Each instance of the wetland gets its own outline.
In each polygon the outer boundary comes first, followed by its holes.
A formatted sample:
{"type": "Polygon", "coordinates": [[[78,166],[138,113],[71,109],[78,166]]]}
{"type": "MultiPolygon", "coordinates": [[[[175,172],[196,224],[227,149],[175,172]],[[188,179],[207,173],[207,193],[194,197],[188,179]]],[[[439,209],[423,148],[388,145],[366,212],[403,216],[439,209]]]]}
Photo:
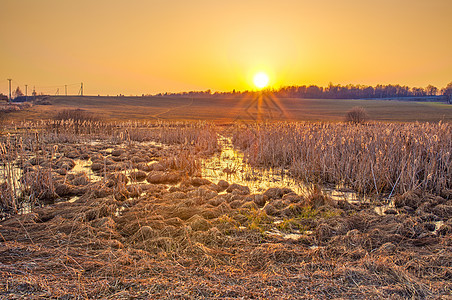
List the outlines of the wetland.
{"type": "MultiPolygon", "coordinates": [[[[381,139],[377,140],[363,127],[323,124],[303,124],[295,130],[309,130],[305,140],[292,140],[299,144],[294,148],[284,135],[284,126],[254,128],[250,137],[250,127],[219,126],[204,122],[165,122],[155,124],[89,125],[60,127],[43,124],[2,137],[2,219],[0,223],[1,296],[7,298],[103,298],[107,299],[140,298],[271,298],[275,299],[344,297],[349,298],[430,298],[450,296],[452,259],[452,208],[450,182],[450,125],[401,125],[397,130],[409,140],[416,133],[417,144],[401,144],[399,149],[384,138],[393,134],[393,125],[378,124],[371,127],[381,139]],[[345,141],[334,146],[331,140],[342,141],[341,132],[348,136],[356,129],[368,137],[367,146],[381,152],[388,145],[408,153],[399,170],[392,160],[373,162],[366,178],[351,177],[358,172],[351,170],[346,177],[334,177],[335,168],[344,167],[326,160],[363,146],[363,140],[345,141]],[[409,151],[416,151],[417,157],[436,162],[435,171],[420,162],[414,170],[404,166],[410,158],[409,151]],[[428,131],[436,132],[435,145],[439,151],[430,151],[428,131]],[[302,157],[308,154],[325,164],[317,168],[302,157]],[[275,132],[284,147],[264,139],[274,137],[275,132]],[[316,139],[326,146],[317,148],[316,139]],[[434,175],[422,176],[424,169],[434,175]]],[[[356,161],[367,161],[356,152],[356,161]]]]}

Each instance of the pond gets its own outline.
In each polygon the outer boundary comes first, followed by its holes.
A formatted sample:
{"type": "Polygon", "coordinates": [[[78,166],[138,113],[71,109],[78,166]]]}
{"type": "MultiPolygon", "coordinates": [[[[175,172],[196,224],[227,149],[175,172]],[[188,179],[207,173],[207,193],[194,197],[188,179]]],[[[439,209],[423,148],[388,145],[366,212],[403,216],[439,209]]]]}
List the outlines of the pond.
{"type": "MultiPolygon", "coordinates": [[[[202,177],[216,183],[220,180],[224,180],[230,183],[236,183],[250,187],[251,193],[261,193],[272,187],[289,188],[299,195],[307,195],[312,187],[300,180],[299,180],[288,175],[288,170],[284,169],[270,169],[256,168],[249,165],[246,161],[242,152],[234,148],[232,144],[231,138],[219,135],[219,142],[221,151],[202,161],[202,177]]],[[[333,187],[323,187],[322,191],[334,200],[345,200],[351,202],[367,200],[352,191],[338,186],[333,187]]]]}

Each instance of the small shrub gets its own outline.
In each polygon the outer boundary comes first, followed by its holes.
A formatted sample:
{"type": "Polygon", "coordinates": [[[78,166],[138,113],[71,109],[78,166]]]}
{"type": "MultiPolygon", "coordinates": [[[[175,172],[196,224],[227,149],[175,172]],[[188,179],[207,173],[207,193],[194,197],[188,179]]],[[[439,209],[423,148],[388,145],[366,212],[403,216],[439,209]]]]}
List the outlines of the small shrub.
{"type": "Polygon", "coordinates": [[[67,110],[62,110],[57,113],[54,118],[57,120],[63,120],[84,121],[95,121],[98,119],[93,113],[80,109],[65,109],[67,110]]]}
{"type": "Polygon", "coordinates": [[[354,107],[346,114],[345,121],[347,122],[355,124],[362,124],[366,122],[369,118],[369,117],[366,111],[363,107],[354,107]]]}

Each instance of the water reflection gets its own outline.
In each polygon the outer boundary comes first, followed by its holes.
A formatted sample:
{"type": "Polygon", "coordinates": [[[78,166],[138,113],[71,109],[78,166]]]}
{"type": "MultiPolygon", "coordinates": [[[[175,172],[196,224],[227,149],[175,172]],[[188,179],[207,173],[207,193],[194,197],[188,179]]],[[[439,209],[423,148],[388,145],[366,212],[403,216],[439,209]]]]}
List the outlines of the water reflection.
{"type": "MultiPolygon", "coordinates": [[[[225,180],[231,183],[236,183],[250,187],[251,193],[261,193],[271,187],[289,188],[299,195],[306,195],[311,191],[311,186],[307,185],[303,182],[288,175],[288,170],[281,168],[273,168],[269,169],[255,168],[246,163],[243,153],[235,149],[232,144],[231,138],[219,135],[219,144],[221,148],[221,152],[217,153],[211,157],[202,161],[202,177],[214,182],[221,180],[225,180]]],[[[361,196],[361,197],[354,192],[346,189],[343,187],[335,186],[337,187],[323,187],[322,191],[334,200],[345,200],[350,202],[369,201],[361,196]]]]}
{"type": "Polygon", "coordinates": [[[210,158],[203,160],[202,177],[210,180],[214,182],[221,180],[225,180],[231,183],[236,183],[248,186],[252,193],[260,193],[272,187],[288,187],[298,194],[302,194],[306,192],[306,186],[300,182],[287,176],[285,169],[272,169],[266,170],[264,169],[251,167],[244,159],[244,155],[241,151],[237,151],[232,145],[231,139],[220,135],[219,142],[221,148],[221,152],[215,154],[210,158]]]}
{"type": "Polygon", "coordinates": [[[94,182],[102,180],[102,176],[99,176],[94,173],[91,168],[92,162],[91,160],[74,159],[75,166],[69,171],[68,170],[68,174],[75,174],[84,173],[87,175],[90,182],[94,182]]]}

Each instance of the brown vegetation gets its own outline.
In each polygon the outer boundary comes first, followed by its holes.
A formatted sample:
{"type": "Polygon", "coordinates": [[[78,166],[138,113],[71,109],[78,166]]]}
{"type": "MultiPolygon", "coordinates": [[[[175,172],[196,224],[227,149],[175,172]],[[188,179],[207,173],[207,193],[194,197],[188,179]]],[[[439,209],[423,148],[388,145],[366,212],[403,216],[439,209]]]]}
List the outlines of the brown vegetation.
{"type": "Polygon", "coordinates": [[[254,194],[247,186],[225,181],[212,182],[199,176],[200,159],[218,150],[217,132],[213,125],[204,123],[123,123],[81,122],[77,134],[70,120],[56,129],[54,121],[23,124],[21,134],[2,138],[1,148],[2,175],[1,196],[2,219],[0,225],[0,298],[86,298],[90,299],[157,298],[169,299],[182,298],[212,299],[217,298],[323,299],[328,298],[408,298],[421,299],[450,296],[452,267],[452,210],[450,180],[450,157],[442,150],[450,140],[448,124],[433,124],[350,126],[346,124],[303,124],[265,125],[238,129],[233,142],[246,150],[249,161],[256,165],[292,167],[301,166],[310,172],[292,173],[319,179],[307,195],[298,195],[286,187],[276,187],[254,194]],[[376,182],[377,192],[393,191],[394,207],[382,209],[383,214],[377,214],[372,205],[363,201],[355,204],[332,199],[322,192],[320,183],[332,182],[345,170],[348,185],[372,192],[376,182]],[[396,155],[407,165],[416,154],[416,165],[397,170],[396,155]],[[373,162],[371,171],[353,175],[369,161],[373,162]],[[385,173],[393,184],[385,189],[385,173]],[[390,144],[398,138],[401,144],[390,144]],[[81,161],[87,164],[80,170],[81,161]],[[348,164],[350,169],[339,169],[348,164]]]}
{"type": "MultiPolygon", "coordinates": [[[[102,195],[89,193],[72,203],[62,203],[37,209],[32,213],[12,217],[0,222],[0,259],[1,295],[5,297],[74,297],[115,299],[124,297],[173,299],[190,295],[200,299],[253,297],[278,299],[339,297],[364,299],[385,297],[422,299],[437,296],[450,296],[450,280],[452,256],[451,232],[445,224],[437,229],[432,220],[441,220],[450,225],[450,215],[442,218],[434,213],[439,205],[451,206],[450,200],[426,195],[422,196],[429,209],[418,208],[416,212],[380,216],[364,206],[354,206],[344,209],[333,202],[313,208],[303,201],[295,204],[281,203],[282,198],[269,198],[265,207],[274,206],[274,213],[270,215],[254,206],[246,206],[249,196],[232,192],[222,195],[211,189],[211,182],[197,187],[185,181],[183,186],[172,188],[162,185],[147,185],[145,195],[116,200],[107,194],[102,195]],[[292,205],[297,210],[289,218],[282,213],[292,205]]],[[[276,195],[275,190],[267,193],[276,195]]]]}
{"type": "Polygon", "coordinates": [[[348,112],[347,113],[345,117],[345,121],[348,122],[355,124],[362,124],[368,121],[369,117],[366,111],[363,107],[354,107],[348,112]]]}
{"type": "Polygon", "coordinates": [[[393,124],[375,123],[364,126],[349,126],[348,124],[312,123],[289,123],[250,125],[237,127],[233,139],[233,144],[243,150],[249,163],[255,166],[284,168],[289,170],[292,175],[311,183],[333,183],[340,186],[347,186],[361,193],[389,194],[410,191],[419,189],[434,193],[441,193],[450,189],[452,180],[451,124],[445,123],[435,123],[393,124]]]}

